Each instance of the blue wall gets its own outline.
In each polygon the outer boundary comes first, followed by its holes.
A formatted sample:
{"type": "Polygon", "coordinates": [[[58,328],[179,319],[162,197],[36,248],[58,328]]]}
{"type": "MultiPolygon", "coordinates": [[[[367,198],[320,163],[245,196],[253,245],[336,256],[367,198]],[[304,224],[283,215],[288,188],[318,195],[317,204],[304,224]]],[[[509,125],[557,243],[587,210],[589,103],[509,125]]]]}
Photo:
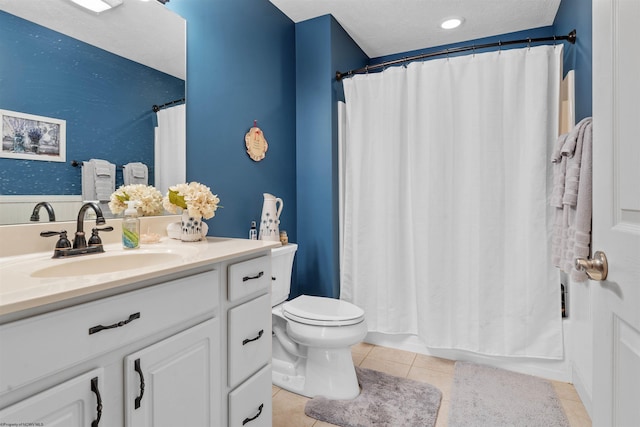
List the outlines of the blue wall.
{"type": "Polygon", "coordinates": [[[284,200],[284,208],[281,217],[280,230],[287,230],[290,241],[296,242],[296,227],[295,62],[294,44],[295,28],[293,23],[267,0],[173,0],[166,5],[187,20],[187,179],[207,184],[220,198],[223,208],[218,210],[215,217],[207,221],[210,228],[209,235],[247,238],[251,220],[260,220],[264,193],[271,193],[284,200]],[[268,142],[266,158],[259,162],[252,161],[246,153],[244,138],[256,119],[268,142]]]}
{"type": "Polygon", "coordinates": [[[324,16],[296,25],[296,103],[297,175],[298,195],[297,199],[298,225],[298,289],[292,289],[292,296],[303,293],[315,295],[332,295],[335,279],[333,275],[335,268],[332,240],[335,230],[332,212],[333,198],[331,182],[333,165],[331,141],[331,76],[330,61],[331,55],[330,16],[324,16]]]}
{"type": "MultiPolygon", "coordinates": [[[[184,97],[184,81],[123,58],[4,12],[0,11],[0,109],[66,120],[67,139],[66,152],[67,163],[0,158],[0,194],[56,194],[81,195],[81,170],[70,166],[70,160],[84,161],[93,158],[101,158],[120,165],[133,161],[140,161],[150,166],[151,182],[153,178],[153,146],[154,142],[152,106],[184,97]]],[[[117,175],[117,186],[122,183],[121,171],[117,175]]]]}
{"type": "Polygon", "coordinates": [[[342,67],[359,67],[366,63],[367,57],[332,17],[327,15],[296,24],[296,102],[298,211],[298,287],[292,290],[292,296],[304,294],[339,297],[338,174],[337,118],[337,100],[341,93],[341,85],[335,84],[335,72],[342,67]]]}
{"type": "Polygon", "coordinates": [[[577,41],[573,47],[565,50],[564,65],[564,71],[575,70],[576,114],[576,122],[592,115],[592,0],[562,0],[553,25],[554,31],[560,34],[565,34],[575,28],[577,32],[577,41]]]}

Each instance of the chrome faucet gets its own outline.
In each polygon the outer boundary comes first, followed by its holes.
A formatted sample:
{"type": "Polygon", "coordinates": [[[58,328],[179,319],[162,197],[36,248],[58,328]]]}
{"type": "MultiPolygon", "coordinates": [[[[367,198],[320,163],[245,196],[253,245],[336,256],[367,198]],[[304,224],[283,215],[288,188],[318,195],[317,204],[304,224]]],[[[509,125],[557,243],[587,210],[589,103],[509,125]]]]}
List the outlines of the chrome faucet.
{"type": "Polygon", "coordinates": [[[39,214],[40,208],[44,207],[46,210],[48,214],[49,220],[51,222],[55,222],[55,215],[54,210],[50,203],[46,202],[39,202],[34,208],[31,216],[30,221],[39,221],[39,214]]]}
{"type": "Polygon", "coordinates": [[[94,210],[96,214],[96,225],[104,225],[106,222],[101,209],[97,203],[93,202],[85,202],[81,207],[78,213],[77,222],[77,228],[74,239],[73,244],[73,249],[79,249],[86,248],[87,244],[83,228],[84,218],[86,211],[90,208],[94,210]]]}

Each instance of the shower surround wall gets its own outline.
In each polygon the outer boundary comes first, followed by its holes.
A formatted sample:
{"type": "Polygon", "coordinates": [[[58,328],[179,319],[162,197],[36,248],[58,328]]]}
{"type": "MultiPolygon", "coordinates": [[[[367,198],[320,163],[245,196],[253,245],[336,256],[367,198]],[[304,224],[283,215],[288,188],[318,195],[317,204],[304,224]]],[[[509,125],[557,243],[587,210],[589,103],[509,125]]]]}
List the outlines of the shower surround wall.
{"type": "MultiPolygon", "coordinates": [[[[574,48],[565,51],[564,71],[575,69],[576,123],[592,114],[592,0],[562,0],[554,24],[554,30],[560,34],[575,28],[579,35],[574,48]]],[[[591,288],[589,282],[575,283],[567,281],[569,292],[569,318],[565,323],[565,339],[568,355],[571,365],[571,380],[574,384],[588,412],[591,413],[591,400],[593,385],[592,379],[593,363],[593,327],[591,311],[592,304],[591,288]]]]}

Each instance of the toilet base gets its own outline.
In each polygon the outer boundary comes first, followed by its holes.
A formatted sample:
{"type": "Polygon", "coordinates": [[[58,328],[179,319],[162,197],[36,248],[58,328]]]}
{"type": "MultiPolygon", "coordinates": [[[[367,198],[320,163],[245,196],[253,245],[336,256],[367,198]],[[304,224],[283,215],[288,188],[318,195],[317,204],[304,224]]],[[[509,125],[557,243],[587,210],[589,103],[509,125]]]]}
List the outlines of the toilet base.
{"type": "Polygon", "coordinates": [[[329,399],[339,399],[343,400],[352,399],[358,396],[360,391],[351,354],[350,348],[330,349],[307,347],[307,357],[300,357],[293,363],[273,358],[272,363],[272,380],[273,384],[286,390],[308,397],[323,396],[329,399]]]}

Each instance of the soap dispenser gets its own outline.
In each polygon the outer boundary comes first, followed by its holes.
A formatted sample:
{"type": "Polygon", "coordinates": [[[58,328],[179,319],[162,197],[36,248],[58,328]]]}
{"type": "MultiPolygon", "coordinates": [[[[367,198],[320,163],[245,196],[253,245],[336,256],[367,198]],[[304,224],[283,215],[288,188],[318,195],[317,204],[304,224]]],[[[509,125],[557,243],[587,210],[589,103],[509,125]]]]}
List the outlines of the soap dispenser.
{"type": "Polygon", "coordinates": [[[124,213],[124,218],[122,222],[122,240],[124,249],[134,249],[139,247],[140,227],[140,221],[138,218],[138,213],[136,207],[137,201],[124,201],[128,206],[124,213]]]}

